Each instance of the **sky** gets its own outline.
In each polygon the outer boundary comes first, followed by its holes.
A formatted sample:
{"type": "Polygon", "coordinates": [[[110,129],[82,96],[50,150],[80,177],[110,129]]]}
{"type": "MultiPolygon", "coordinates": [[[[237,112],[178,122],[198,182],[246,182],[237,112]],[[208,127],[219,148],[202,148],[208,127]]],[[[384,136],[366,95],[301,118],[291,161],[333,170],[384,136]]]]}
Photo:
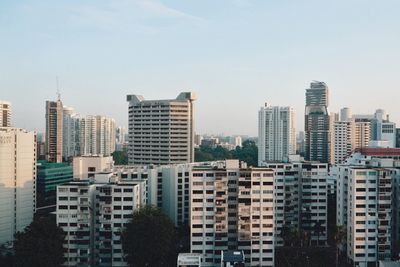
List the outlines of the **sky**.
{"type": "Polygon", "coordinates": [[[400,15],[400,0],[369,1],[365,0],[337,0],[333,1],[315,0],[172,0],[168,1],[154,0],[1,0],[0,5],[0,99],[13,102],[13,126],[43,131],[45,123],[45,100],[56,100],[56,77],[59,76],[59,86],[63,103],[83,115],[104,115],[114,118],[118,125],[127,126],[127,94],[139,94],[148,99],[173,99],[182,91],[196,91],[195,129],[199,133],[257,135],[258,111],[266,102],[275,106],[292,106],[296,113],[296,129],[303,130],[305,90],[313,79],[326,82],[330,90],[330,111],[337,112],[343,107],[351,107],[354,113],[372,114],[377,108],[384,108],[394,122],[400,124],[400,15]]]}

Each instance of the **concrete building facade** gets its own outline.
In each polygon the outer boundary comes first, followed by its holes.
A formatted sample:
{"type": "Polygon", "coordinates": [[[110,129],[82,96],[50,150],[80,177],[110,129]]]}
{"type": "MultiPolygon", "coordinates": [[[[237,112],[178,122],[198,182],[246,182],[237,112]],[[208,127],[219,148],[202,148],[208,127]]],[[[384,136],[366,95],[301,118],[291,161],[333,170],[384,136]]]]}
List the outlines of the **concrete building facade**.
{"type": "Polygon", "coordinates": [[[57,210],[56,212],[57,224],[67,233],[64,244],[65,251],[64,256],[65,261],[63,266],[101,266],[106,267],[110,266],[123,267],[128,266],[124,259],[124,255],[121,242],[121,232],[124,226],[132,217],[133,212],[146,203],[146,181],[123,181],[112,183],[94,183],[87,180],[75,181],[57,187],[57,210]]]}
{"type": "Polygon", "coordinates": [[[127,100],[129,103],[129,144],[128,155],[130,164],[141,165],[155,164],[160,165],[194,162],[194,102],[196,98],[194,93],[190,92],[182,92],[175,100],[145,100],[142,96],[136,95],[128,95],[127,100]]]}
{"type": "Polygon", "coordinates": [[[12,107],[10,102],[0,100],[0,127],[11,127],[11,123],[12,107]]]}
{"type": "Polygon", "coordinates": [[[246,261],[245,266],[274,266],[274,186],[273,171],[266,168],[248,168],[244,165],[240,166],[238,161],[227,160],[223,162],[216,162],[217,166],[197,166],[193,168],[191,183],[191,252],[204,255],[204,266],[220,266],[222,251],[231,250],[240,250],[244,252],[246,261]]]}
{"type": "Polygon", "coordinates": [[[318,161],[324,163],[331,163],[332,159],[331,142],[331,126],[332,124],[328,110],[329,100],[329,93],[327,85],[323,82],[317,82],[315,81],[310,84],[310,88],[306,90],[305,124],[305,151],[306,149],[305,159],[309,161],[318,161]]]}
{"type": "Polygon", "coordinates": [[[260,166],[263,161],[282,161],[286,159],[291,155],[296,153],[296,134],[294,124],[294,110],[290,107],[286,107],[268,106],[267,104],[259,110],[258,142],[258,161],[260,166]]]}
{"type": "Polygon", "coordinates": [[[32,222],[36,206],[36,136],[35,132],[29,132],[22,129],[7,127],[0,127],[0,221],[0,244],[13,241],[15,232],[21,231],[32,222]]]}
{"type": "Polygon", "coordinates": [[[46,101],[46,132],[45,136],[46,140],[46,160],[50,162],[54,162],[58,163],[62,162],[63,152],[63,105],[60,99],[56,101],[46,101]]]}

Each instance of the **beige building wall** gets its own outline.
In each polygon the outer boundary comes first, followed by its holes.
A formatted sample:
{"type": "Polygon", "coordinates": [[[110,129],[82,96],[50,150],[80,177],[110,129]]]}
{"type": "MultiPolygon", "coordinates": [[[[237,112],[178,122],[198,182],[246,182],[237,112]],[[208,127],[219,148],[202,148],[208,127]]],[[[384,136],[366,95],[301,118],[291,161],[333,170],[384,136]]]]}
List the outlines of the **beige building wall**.
{"type": "Polygon", "coordinates": [[[36,198],[35,193],[36,169],[36,133],[27,131],[22,129],[8,127],[4,128],[0,127],[0,244],[14,240],[14,235],[17,231],[21,231],[32,222],[35,209],[36,198]]]}

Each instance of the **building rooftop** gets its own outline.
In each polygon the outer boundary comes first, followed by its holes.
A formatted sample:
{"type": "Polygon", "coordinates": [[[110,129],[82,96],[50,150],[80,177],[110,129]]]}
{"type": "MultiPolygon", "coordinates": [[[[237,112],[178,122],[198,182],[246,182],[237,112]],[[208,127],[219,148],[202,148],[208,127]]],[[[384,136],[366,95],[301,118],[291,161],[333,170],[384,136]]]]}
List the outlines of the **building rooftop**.
{"type": "Polygon", "coordinates": [[[353,152],[359,153],[366,156],[400,156],[400,148],[373,148],[367,147],[369,148],[363,148],[357,149],[353,152]]]}
{"type": "Polygon", "coordinates": [[[243,251],[223,251],[222,254],[222,262],[244,262],[245,258],[244,253],[243,251]]]}

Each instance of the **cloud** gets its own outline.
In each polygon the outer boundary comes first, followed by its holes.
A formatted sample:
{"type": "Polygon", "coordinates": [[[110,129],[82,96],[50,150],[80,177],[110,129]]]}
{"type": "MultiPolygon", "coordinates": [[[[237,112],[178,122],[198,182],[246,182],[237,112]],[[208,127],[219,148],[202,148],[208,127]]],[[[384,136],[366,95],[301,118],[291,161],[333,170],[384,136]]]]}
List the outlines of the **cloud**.
{"type": "Polygon", "coordinates": [[[155,33],[159,30],[155,25],[154,21],[158,22],[163,20],[180,21],[189,22],[196,26],[205,23],[205,19],[181,11],[168,6],[157,0],[107,0],[104,4],[95,6],[89,5],[80,5],[69,8],[71,18],[74,22],[88,24],[96,26],[106,30],[123,30],[140,32],[145,33],[155,33]]]}

